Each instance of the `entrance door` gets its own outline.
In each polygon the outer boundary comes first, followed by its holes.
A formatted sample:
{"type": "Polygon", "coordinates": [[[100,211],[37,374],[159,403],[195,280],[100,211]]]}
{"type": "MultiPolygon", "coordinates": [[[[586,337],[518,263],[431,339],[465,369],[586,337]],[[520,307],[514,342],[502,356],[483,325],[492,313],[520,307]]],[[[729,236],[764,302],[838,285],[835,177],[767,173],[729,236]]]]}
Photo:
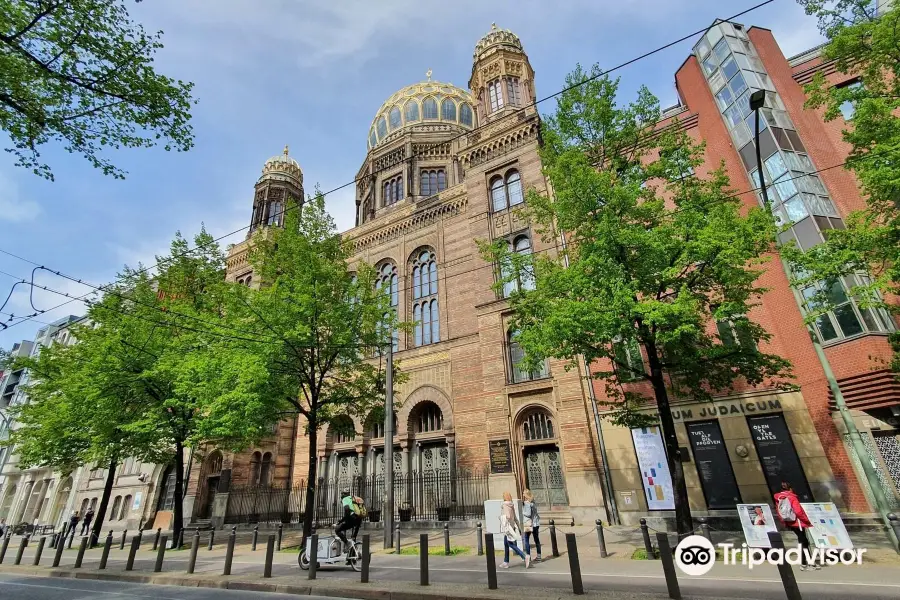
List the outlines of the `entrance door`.
{"type": "Polygon", "coordinates": [[[556,446],[525,449],[524,455],[525,461],[526,486],[531,490],[539,507],[567,506],[568,503],[560,454],[556,446]]]}
{"type": "Polygon", "coordinates": [[[213,509],[217,493],[217,489],[219,485],[219,476],[209,477],[207,481],[207,495],[202,518],[210,518],[213,513],[213,509]]]}

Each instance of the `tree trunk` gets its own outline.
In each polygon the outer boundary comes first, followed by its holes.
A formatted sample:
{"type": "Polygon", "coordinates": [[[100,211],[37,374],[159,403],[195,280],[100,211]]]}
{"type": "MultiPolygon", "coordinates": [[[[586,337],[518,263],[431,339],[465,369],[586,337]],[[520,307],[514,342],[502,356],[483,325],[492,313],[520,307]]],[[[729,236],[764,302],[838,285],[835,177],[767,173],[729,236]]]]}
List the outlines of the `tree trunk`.
{"type": "Polygon", "coordinates": [[[113,457],[110,462],[103,492],[99,506],[96,512],[90,535],[89,546],[93,548],[99,541],[114,482],[116,469],[118,462],[117,458],[113,457]]]}
{"type": "Polygon", "coordinates": [[[311,535],[313,522],[316,509],[315,505],[317,484],[317,425],[314,418],[310,418],[308,423],[309,439],[309,445],[308,458],[309,464],[307,477],[305,505],[301,548],[305,548],[307,538],[311,535]]]}
{"type": "Polygon", "coordinates": [[[183,453],[184,449],[183,442],[176,440],[175,465],[175,485],[174,496],[175,500],[173,510],[173,520],[172,531],[173,538],[172,543],[174,547],[177,543],[179,535],[183,527],[183,509],[184,461],[183,453]]]}
{"type": "Polygon", "coordinates": [[[676,528],[680,539],[690,534],[694,530],[678,442],[662,369],[655,345],[649,343],[644,345],[647,351],[650,370],[650,377],[654,392],[673,486],[675,505],[676,528]]]}

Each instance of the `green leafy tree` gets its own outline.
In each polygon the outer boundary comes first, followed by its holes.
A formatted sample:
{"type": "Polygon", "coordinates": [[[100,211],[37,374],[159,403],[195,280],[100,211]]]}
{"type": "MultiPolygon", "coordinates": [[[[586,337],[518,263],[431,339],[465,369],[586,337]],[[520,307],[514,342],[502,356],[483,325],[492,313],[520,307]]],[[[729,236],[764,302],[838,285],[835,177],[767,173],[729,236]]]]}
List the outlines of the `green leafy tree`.
{"type": "Polygon", "coordinates": [[[592,364],[609,365],[593,375],[606,383],[611,420],[626,427],[660,423],[674,487],[677,528],[683,536],[693,529],[683,471],[670,404],[670,396],[703,400],[737,386],[770,383],[787,373],[789,362],[757,348],[771,336],[759,325],[746,317],[765,290],[757,284],[765,254],[772,249],[776,229],[769,215],[755,207],[745,214],[739,198],[732,195],[722,167],[702,177],[692,173],[702,162],[703,149],[675,126],[659,130],[661,116],[658,101],[643,87],[629,105],[616,104],[618,82],[600,76],[598,67],[587,73],[580,66],[569,75],[555,114],[543,121],[541,159],[553,188],[553,198],[530,189],[524,209],[537,231],[549,242],[564,234],[567,244],[561,255],[511,255],[505,243],[485,246],[487,257],[501,265],[500,290],[507,281],[534,281],[534,285],[520,285],[511,295],[517,339],[526,353],[523,368],[535,369],[546,356],[567,360],[573,368],[582,356],[592,364]],[[718,339],[714,322],[729,322],[740,335],[718,339]],[[659,416],[646,414],[653,401],[659,416]]]}
{"type": "Polygon", "coordinates": [[[284,228],[269,228],[254,236],[251,258],[256,278],[262,282],[259,290],[235,286],[228,311],[229,321],[236,327],[262,332],[273,338],[270,343],[245,345],[267,370],[266,394],[281,401],[283,411],[298,413],[305,423],[309,447],[306,500],[303,528],[304,539],[310,534],[314,515],[318,433],[322,427],[340,421],[337,417],[348,415],[364,417],[384,402],[384,375],[379,353],[391,339],[391,332],[399,326],[387,293],[377,288],[374,268],[362,263],[348,266],[352,247],[338,235],[333,220],[324,209],[324,197],[319,192],[299,209],[295,204],[286,210],[284,228]]]}
{"type": "MultiPolygon", "coordinates": [[[[886,302],[883,297],[900,294],[900,4],[881,2],[881,12],[876,13],[876,3],[869,0],[798,0],[807,13],[818,17],[820,30],[829,41],[822,51],[823,60],[834,61],[836,71],[858,78],[853,85],[832,87],[821,72],[806,87],[807,107],[824,109],[826,120],[834,120],[846,113],[853,113],[843,131],[843,139],[852,146],[845,167],[855,173],[866,200],[866,208],[848,216],[845,230],[831,230],[827,241],[803,253],[795,249],[785,253],[798,268],[795,283],[802,286],[815,281],[835,282],[838,278],[855,273],[865,272],[871,275],[871,280],[850,290],[863,307],[880,307],[897,315],[900,310],[895,302],[886,302]]],[[[900,335],[894,333],[891,337],[894,353],[892,368],[900,373],[900,335]]],[[[819,310],[810,312],[807,318],[811,320],[832,306],[825,293],[815,300],[819,310]]]]}
{"type": "Polygon", "coordinates": [[[162,139],[166,149],[188,150],[193,144],[193,129],[189,126],[192,83],[177,81],[156,72],[153,66],[154,54],[162,47],[161,32],[149,34],[131,19],[123,0],[0,0],[0,126],[9,136],[13,146],[6,150],[17,157],[16,165],[34,170],[35,174],[52,179],[51,167],[41,159],[39,147],[51,141],[62,142],[68,152],[80,154],[106,174],[121,178],[126,174],[99,153],[105,147],[153,147],[162,139]]]}

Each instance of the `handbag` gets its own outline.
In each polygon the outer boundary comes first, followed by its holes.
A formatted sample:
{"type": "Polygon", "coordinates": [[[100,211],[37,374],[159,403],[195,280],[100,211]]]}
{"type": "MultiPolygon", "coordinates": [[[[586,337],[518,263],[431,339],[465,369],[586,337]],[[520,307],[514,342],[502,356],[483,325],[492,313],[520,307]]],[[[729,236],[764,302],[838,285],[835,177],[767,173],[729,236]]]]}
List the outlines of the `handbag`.
{"type": "Polygon", "coordinates": [[[524,533],[533,533],[532,519],[530,517],[526,517],[523,521],[523,529],[524,533]]]}

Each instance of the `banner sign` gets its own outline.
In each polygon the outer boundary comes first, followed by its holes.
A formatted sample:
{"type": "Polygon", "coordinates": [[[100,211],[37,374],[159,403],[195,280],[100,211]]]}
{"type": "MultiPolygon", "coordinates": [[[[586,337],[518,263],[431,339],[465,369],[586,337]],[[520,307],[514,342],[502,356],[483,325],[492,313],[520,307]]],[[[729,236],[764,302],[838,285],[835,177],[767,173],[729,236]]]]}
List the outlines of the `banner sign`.
{"type": "Polygon", "coordinates": [[[831,503],[801,503],[812,525],[812,529],[807,533],[816,548],[853,549],[854,547],[839,513],[835,505],[831,503]]]}
{"type": "Polygon", "coordinates": [[[636,428],[631,430],[645,493],[649,510],[671,510],[675,509],[673,486],[667,460],[664,444],[658,426],[636,428]]]}

